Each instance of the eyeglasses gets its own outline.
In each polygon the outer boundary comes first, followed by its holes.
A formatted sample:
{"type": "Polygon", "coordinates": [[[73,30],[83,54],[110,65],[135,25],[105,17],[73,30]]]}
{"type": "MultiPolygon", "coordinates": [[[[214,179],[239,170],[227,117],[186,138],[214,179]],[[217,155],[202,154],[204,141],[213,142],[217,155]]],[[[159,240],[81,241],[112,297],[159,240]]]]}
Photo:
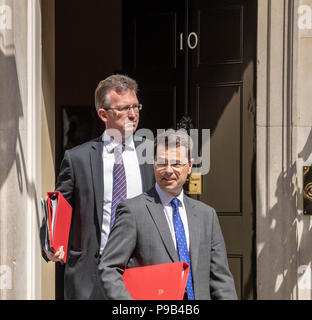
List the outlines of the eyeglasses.
{"type": "Polygon", "coordinates": [[[167,163],[159,162],[155,162],[155,166],[160,169],[163,169],[169,166],[173,169],[178,170],[179,170],[186,166],[189,163],[178,163],[180,162],[174,163],[167,163]]]}
{"type": "Polygon", "coordinates": [[[134,104],[132,105],[133,106],[129,105],[122,107],[117,107],[113,108],[105,107],[102,109],[109,110],[115,110],[121,113],[125,114],[129,113],[129,112],[132,108],[134,112],[137,112],[142,110],[142,104],[134,104]]]}

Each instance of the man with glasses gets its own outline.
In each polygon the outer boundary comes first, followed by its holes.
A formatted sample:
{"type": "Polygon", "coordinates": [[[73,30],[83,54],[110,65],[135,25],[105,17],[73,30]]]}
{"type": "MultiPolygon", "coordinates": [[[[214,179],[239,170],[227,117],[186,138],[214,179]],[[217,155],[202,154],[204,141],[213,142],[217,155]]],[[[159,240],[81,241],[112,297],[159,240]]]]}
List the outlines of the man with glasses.
{"type": "MultiPolygon", "coordinates": [[[[155,181],[152,164],[142,163],[136,151],[138,143],[133,140],[133,134],[137,128],[139,120],[139,113],[142,107],[137,98],[137,84],[135,80],[123,75],[112,75],[99,83],[95,93],[95,104],[98,115],[105,124],[106,128],[102,136],[65,152],[55,189],[61,192],[73,209],[68,248],[67,262],[65,266],[64,285],[64,293],[65,299],[103,299],[99,286],[98,269],[99,259],[105,247],[109,233],[114,223],[116,207],[120,201],[134,197],[151,188],[155,181]]],[[[61,261],[63,252],[52,253],[43,251],[44,259],[56,262],[61,261]]]]}
{"type": "Polygon", "coordinates": [[[187,197],[183,191],[183,186],[192,169],[192,141],[185,131],[181,130],[176,131],[171,129],[156,137],[154,147],[154,168],[156,183],[152,189],[135,198],[124,201],[119,204],[115,223],[110,235],[99,265],[100,277],[103,293],[106,299],[120,300],[132,298],[125,287],[122,276],[124,269],[143,266],[163,264],[178,261],[184,261],[191,265],[186,287],[185,299],[192,300],[197,299],[237,299],[233,278],[229,270],[226,251],[223,237],[215,210],[202,202],[187,197]]]}

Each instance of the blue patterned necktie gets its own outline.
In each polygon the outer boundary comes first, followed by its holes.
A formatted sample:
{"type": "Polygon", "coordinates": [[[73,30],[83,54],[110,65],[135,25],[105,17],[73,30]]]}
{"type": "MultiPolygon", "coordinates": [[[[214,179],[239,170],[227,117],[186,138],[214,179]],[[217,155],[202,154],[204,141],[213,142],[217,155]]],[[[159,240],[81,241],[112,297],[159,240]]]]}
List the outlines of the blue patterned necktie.
{"type": "Polygon", "coordinates": [[[122,157],[122,154],[126,146],[122,145],[122,150],[118,149],[118,146],[114,151],[115,157],[115,161],[113,169],[113,188],[112,197],[111,214],[111,218],[110,227],[112,228],[113,225],[115,221],[115,217],[116,209],[119,203],[123,200],[127,198],[127,187],[125,170],[122,157]]]}
{"type": "Polygon", "coordinates": [[[173,210],[173,220],[176,238],[178,253],[180,261],[183,261],[189,264],[190,268],[186,286],[187,296],[188,296],[188,300],[194,300],[194,296],[192,280],[191,263],[189,253],[188,251],[186,238],[183,224],[180,215],[178,207],[179,203],[179,199],[176,198],[172,199],[171,203],[173,210]]]}

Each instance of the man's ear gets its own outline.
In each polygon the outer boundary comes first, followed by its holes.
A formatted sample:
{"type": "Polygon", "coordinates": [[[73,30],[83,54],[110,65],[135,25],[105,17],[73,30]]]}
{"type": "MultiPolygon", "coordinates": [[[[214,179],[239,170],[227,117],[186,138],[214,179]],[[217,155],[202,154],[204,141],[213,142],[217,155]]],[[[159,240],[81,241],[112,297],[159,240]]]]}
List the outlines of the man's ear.
{"type": "Polygon", "coordinates": [[[192,170],[193,162],[194,164],[194,159],[191,159],[189,163],[188,174],[191,174],[192,170]]]}
{"type": "Polygon", "coordinates": [[[101,120],[105,123],[107,122],[107,111],[105,109],[101,108],[98,110],[98,115],[101,120]]]}

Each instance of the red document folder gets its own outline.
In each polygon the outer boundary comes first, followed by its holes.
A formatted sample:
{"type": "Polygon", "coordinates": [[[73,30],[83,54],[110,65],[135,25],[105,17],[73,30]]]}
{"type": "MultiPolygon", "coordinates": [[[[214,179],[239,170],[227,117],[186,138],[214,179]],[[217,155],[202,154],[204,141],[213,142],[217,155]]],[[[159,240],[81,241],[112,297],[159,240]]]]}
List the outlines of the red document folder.
{"type": "Polygon", "coordinates": [[[57,191],[53,192],[47,192],[48,215],[50,247],[56,252],[63,246],[64,255],[63,262],[66,263],[68,243],[69,234],[72,215],[72,208],[60,192],[57,191]],[[54,220],[54,227],[53,224],[53,210],[51,200],[53,197],[57,197],[57,203],[54,220]]]}
{"type": "Polygon", "coordinates": [[[156,265],[134,268],[126,269],[123,275],[123,279],[125,283],[125,287],[129,292],[132,298],[136,300],[183,300],[187,279],[189,272],[189,265],[185,262],[176,262],[172,263],[156,265]]]}

